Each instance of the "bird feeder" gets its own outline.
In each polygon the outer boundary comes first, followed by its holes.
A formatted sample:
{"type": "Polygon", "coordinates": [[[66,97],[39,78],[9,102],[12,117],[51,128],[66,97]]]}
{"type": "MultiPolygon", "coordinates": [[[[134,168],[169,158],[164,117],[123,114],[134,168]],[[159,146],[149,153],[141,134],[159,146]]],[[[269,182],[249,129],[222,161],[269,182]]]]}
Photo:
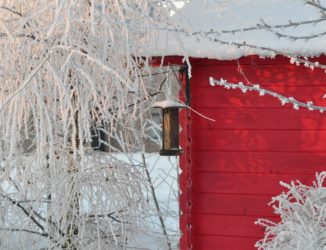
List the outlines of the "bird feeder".
{"type": "Polygon", "coordinates": [[[155,103],[152,107],[155,108],[162,108],[162,129],[163,135],[162,144],[163,142],[162,148],[160,151],[160,155],[165,156],[171,156],[180,155],[183,151],[179,147],[179,109],[188,107],[186,105],[176,102],[172,100],[167,100],[155,103]]]}

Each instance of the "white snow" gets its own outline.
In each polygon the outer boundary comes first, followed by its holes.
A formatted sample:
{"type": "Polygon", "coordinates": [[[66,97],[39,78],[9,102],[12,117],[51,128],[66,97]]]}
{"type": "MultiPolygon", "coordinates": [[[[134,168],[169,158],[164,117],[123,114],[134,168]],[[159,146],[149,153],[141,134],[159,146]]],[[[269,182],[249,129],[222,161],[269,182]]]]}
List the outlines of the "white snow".
{"type": "MultiPolygon", "coordinates": [[[[167,232],[172,245],[172,249],[179,249],[178,246],[180,234],[179,229],[179,192],[178,175],[180,174],[178,168],[178,157],[171,157],[161,156],[157,153],[146,153],[145,156],[148,169],[155,188],[155,192],[160,206],[167,232]]],[[[146,211],[147,218],[143,218],[144,221],[143,228],[139,228],[138,234],[130,243],[133,249],[154,250],[162,250],[166,249],[166,240],[162,232],[157,213],[154,209],[152,212],[146,211]]],[[[130,155],[118,154],[116,156],[117,158],[129,164],[142,164],[142,157],[141,153],[135,153],[130,155]]],[[[153,199],[149,201],[153,204],[153,199]]]]}
{"type": "Polygon", "coordinates": [[[0,77],[3,77],[4,75],[4,69],[0,64],[0,77]]]}
{"type": "Polygon", "coordinates": [[[154,108],[167,108],[171,107],[178,108],[186,108],[187,106],[183,104],[173,100],[167,99],[168,100],[158,101],[160,102],[156,102],[151,106],[154,108]]]}
{"type": "MultiPolygon", "coordinates": [[[[319,10],[309,5],[305,5],[304,1],[296,0],[272,0],[268,1],[264,0],[191,0],[172,17],[172,24],[168,27],[171,31],[164,31],[164,29],[157,30],[151,35],[150,42],[144,47],[139,47],[140,54],[155,56],[161,56],[176,55],[205,58],[224,59],[232,60],[243,56],[254,54],[262,56],[272,57],[276,54],[266,50],[260,50],[230,45],[222,45],[209,39],[217,38],[230,43],[235,42],[257,45],[258,46],[272,48],[278,51],[303,56],[317,56],[326,52],[326,43],[325,36],[321,36],[314,39],[307,40],[290,40],[282,37],[278,38],[275,34],[266,30],[258,30],[225,34],[221,32],[218,36],[209,35],[195,36],[191,35],[187,36],[178,32],[172,32],[173,28],[184,29],[188,32],[217,31],[248,28],[262,24],[262,20],[269,25],[286,24],[300,21],[318,19],[321,15],[319,10]]],[[[326,22],[324,21],[315,24],[308,24],[296,27],[276,29],[279,33],[293,35],[306,35],[317,34],[325,31],[326,22]]],[[[325,5],[325,0],[320,2],[325,5]]]]}

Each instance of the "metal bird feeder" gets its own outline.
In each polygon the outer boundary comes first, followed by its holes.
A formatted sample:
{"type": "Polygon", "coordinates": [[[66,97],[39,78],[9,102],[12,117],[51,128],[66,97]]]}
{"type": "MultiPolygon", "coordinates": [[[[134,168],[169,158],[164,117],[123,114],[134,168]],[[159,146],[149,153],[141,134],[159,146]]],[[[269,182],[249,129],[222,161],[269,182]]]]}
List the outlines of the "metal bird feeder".
{"type": "Polygon", "coordinates": [[[163,156],[174,156],[179,155],[184,151],[179,148],[179,109],[188,107],[186,105],[176,102],[172,100],[167,100],[155,103],[152,107],[155,108],[162,108],[162,129],[163,135],[162,144],[162,148],[159,153],[163,156]]]}

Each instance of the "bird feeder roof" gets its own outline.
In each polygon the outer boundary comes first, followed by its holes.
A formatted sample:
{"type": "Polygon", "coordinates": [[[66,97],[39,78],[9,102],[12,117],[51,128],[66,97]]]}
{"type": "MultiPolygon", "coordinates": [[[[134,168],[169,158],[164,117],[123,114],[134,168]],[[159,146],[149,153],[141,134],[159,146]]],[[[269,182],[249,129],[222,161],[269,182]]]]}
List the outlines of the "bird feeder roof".
{"type": "Polygon", "coordinates": [[[160,108],[164,109],[169,108],[184,108],[188,107],[184,104],[177,102],[173,100],[166,100],[162,101],[156,102],[152,105],[152,108],[160,108]]]}

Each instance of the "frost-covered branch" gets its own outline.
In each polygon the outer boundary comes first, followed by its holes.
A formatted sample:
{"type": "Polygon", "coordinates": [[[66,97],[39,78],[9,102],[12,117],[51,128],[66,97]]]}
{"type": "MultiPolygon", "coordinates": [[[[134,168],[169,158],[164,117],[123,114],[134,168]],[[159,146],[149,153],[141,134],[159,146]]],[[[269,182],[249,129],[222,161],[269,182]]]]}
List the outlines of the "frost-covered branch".
{"type": "MultiPolygon", "coordinates": [[[[205,30],[201,31],[195,31],[188,34],[190,36],[195,36],[199,35],[202,37],[211,36],[220,36],[223,34],[231,34],[233,35],[237,33],[242,33],[250,31],[266,31],[274,33],[277,37],[281,37],[288,38],[292,40],[301,40],[299,39],[307,40],[323,36],[325,35],[323,31],[319,34],[315,34],[302,36],[291,36],[285,33],[281,33],[281,32],[276,30],[284,30],[288,28],[295,28],[300,27],[304,25],[315,25],[322,22],[326,22],[326,18],[322,17],[317,19],[294,22],[290,20],[285,24],[279,24],[275,25],[267,24],[262,18],[260,23],[253,26],[241,28],[226,30],[225,29],[219,30],[215,30],[211,29],[206,31],[205,30]]],[[[185,30],[177,30],[180,32],[185,32],[185,30]]]]}
{"type": "Polygon", "coordinates": [[[260,219],[256,221],[256,225],[262,226],[265,230],[265,237],[256,243],[256,247],[261,250],[267,250],[286,249],[290,250],[299,249],[325,249],[326,245],[325,234],[326,208],[326,188],[325,186],[326,172],[316,173],[316,180],[312,186],[305,185],[299,181],[293,181],[289,184],[281,182],[280,184],[288,190],[273,198],[269,205],[274,209],[274,213],[280,216],[281,221],[276,223],[267,219],[260,219]]]}
{"type": "MultiPolygon", "coordinates": [[[[266,31],[270,32],[274,34],[279,38],[286,38],[294,41],[298,40],[302,40],[309,41],[310,39],[319,38],[326,35],[326,32],[320,32],[315,34],[299,35],[298,36],[290,35],[285,31],[289,28],[297,28],[308,24],[312,25],[316,25],[322,22],[326,22],[326,16],[322,14],[322,17],[314,19],[308,20],[302,20],[293,22],[292,20],[289,20],[288,23],[272,25],[267,23],[263,18],[260,18],[260,22],[253,26],[234,29],[226,30],[225,29],[219,30],[215,30],[203,31],[191,32],[193,36],[199,35],[203,37],[208,36],[213,36],[211,35],[219,36],[222,34],[231,34],[242,33],[250,31],[266,31]],[[279,31],[282,30],[283,32],[279,31]]],[[[305,1],[305,3],[325,12],[326,8],[319,3],[321,2],[311,1],[305,1]]]]}
{"type": "Polygon", "coordinates": [[[11,203],[21,209],[22,212],[33,221],[33,222],[40,230],[44,231],[44,227],[33,215],[33,210],[30,212],[23,206],[18,202],[17,202],[13,199],[5,195],[1,194],[0,195],[0,196],[10,201],[10,203],[11,203]]]}
{"type": "MultiPolygon", "coordinates": [[[[135,57],[137,50],[136,42],[147,43],[147,35],[152,33],[152,26],[166,23],[175,7],[171,1],[141,0],[112,1],[106,0],[81,1],[77,0],[41,0],[32,1],[4,1],[0,8],[0,160],[0,217],[3,230],[0,230],[1,248],[30,249],[50,248],[77,249],[120,249],[131,247],[145,217],[150,217],[150,211],[154,206],[147,201],[148,179],[142,168],[120,159],[144,151],[146,139],[154,144],[159,142],[157,125],[146,121],[151,120],[151,103],[161,95],[163,82],[160,73],[167,70],[159,69],[153,76],[149,57],[135,57]],[[30,232],[39,231],[47,237],[30,232]],[[141,24],[136,30],[131,24],[141,24]],[[104,152],[97,151],[101,146],[105,148],[104,152]]],[[[150,232],[142,232],[144,236],[150,232]]]]}
{"type": "Polygon", "coordinates": [[[310,5],[322,11],[326,11],[326,7],[321,4],[320,1],[312,0],[305,0],[305,3],[308,5],[310,5]]]}
{"type": "MultiPolygon", "coordinates": [[[[321,22],[325,22],[326,18],[317,18],[317,19],[294,22],[290,19],[287,24],[282,24],[272,25],[268,24],[269,29],[277,29],[296,28],[305,25],[311,24],[315,25],[321,22]]],[[[210,30],[212,31],[207,31],[207,35],[213,34],[217,34],[218,35],[222,33],[229,34],[241,33],[244,32],[258,30],[262,30],[266,29],[265,22],[265,24],[257,23],[256,25],[249,27],[240,28],[236,29],[224,30],[218,31],[210,30]]]]}
{"type": "Polygon", "coordinates": [[[322,113],[326,111],[326,107],[323,107],[314,105],[312,101],[309,101],[306,103],[297,100],[293,97],[286,97],[280,94],[273,91],[262,88],[261,88],[259,84],[248,85],[244,85],[242,82],[236,83],[230,83],[223,79],[217,80],[216,80],[211,77],[209,80],[211,86],[219,86],[223,87],[227,89],[238,89],[242,91],[243,93],[252,92],[250,91],[258,92],[260,96],[268,95],[273,97],[277,99],[281,102],[282,105],[289,104],[293,105],[294,110],[299,110],[299,108],[305,108],[311,111],[318,111],[322,113]]]}
{"type": "Polygon", "coordinates": [[[48,237],[48,234],[46,233],[41,233],[39,232],[26,229],[12,228],[0,228],[0,231],[18,232],[24,232],[28,233],[35,234],[45,237],[48,237]]]}
{"type": "Polygon", "coordinates": [[[0,9],[2,9],[10,12],[21,17],[22,17],[22,14],[19,12],[11,8],[9,8],[5,6],[0,6],[0,9]]]}

